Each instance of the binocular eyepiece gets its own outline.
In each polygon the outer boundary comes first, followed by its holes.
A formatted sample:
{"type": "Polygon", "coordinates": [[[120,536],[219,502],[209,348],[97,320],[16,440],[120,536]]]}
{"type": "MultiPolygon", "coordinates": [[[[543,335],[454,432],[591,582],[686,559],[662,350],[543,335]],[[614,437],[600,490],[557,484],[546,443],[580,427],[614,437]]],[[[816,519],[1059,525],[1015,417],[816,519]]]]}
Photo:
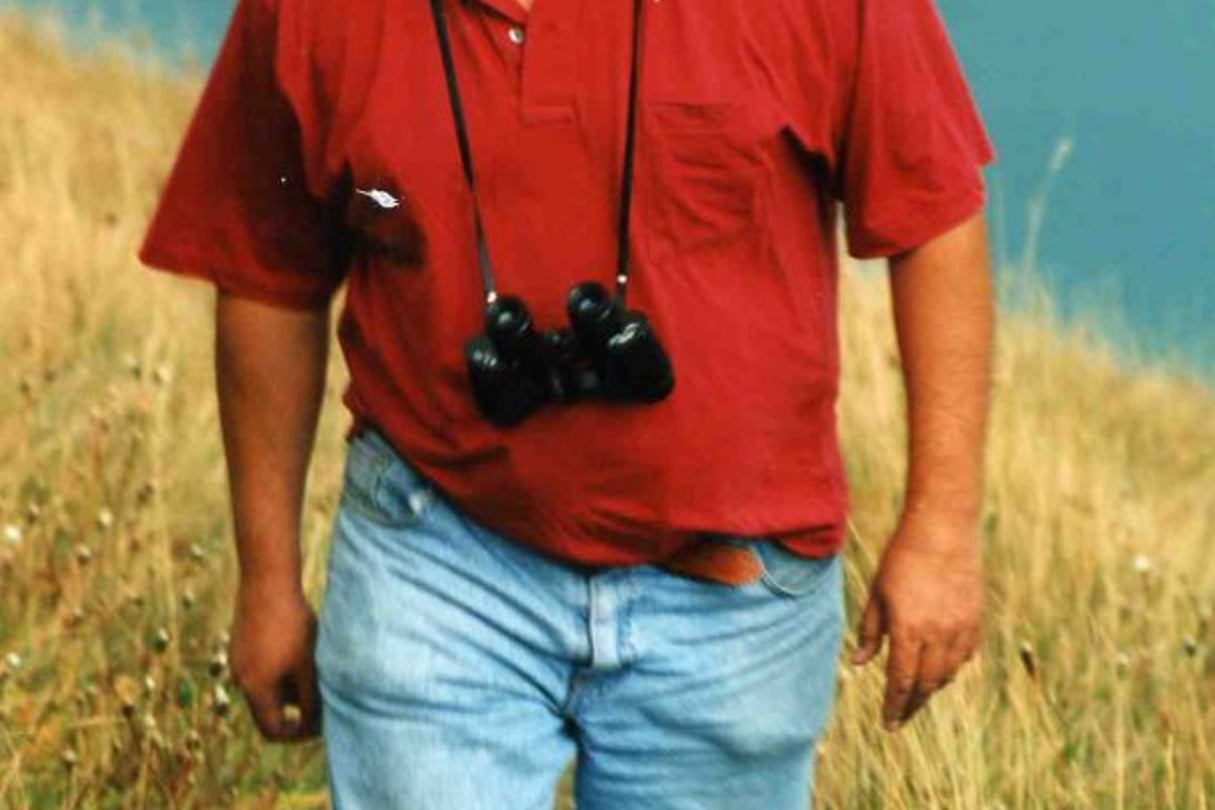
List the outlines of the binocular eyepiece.
{"type": "Polygon", "coordinates": [[[573,287],[566,302],[570,327],[551,331],[538,331],[523,300],[512,296],[499,297],[487,306],[484,332],[471,339],[466,346],[466,358],[475,401],[484,418],[502,428],[518,424],[545,404],[595,399],[617,402],[654,403],[665,399],[674,388],[673,369],[666,353],[642,312],[626,309],[597,282],[584,282],[573,287]]]}

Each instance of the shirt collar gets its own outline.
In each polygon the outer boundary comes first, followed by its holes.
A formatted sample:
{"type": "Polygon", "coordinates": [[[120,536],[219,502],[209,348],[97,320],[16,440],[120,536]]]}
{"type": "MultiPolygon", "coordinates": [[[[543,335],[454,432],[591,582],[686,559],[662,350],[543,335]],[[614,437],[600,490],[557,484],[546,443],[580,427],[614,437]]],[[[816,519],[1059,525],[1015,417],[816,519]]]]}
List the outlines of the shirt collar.
{"type": "Polygon", "coordinates": [[[489,8],[507,18],[512,22],[519,25],[525,25],[528,20],[528,13],[517,0],[462,0],[468,5],[479,4],[489,8]]]}

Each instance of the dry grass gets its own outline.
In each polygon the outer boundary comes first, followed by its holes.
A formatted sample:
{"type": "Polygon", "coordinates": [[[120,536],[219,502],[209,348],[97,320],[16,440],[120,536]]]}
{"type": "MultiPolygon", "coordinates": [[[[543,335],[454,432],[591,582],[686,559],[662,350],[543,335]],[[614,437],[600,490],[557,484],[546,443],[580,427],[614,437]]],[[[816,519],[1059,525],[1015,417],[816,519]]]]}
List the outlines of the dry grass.
{"type": "MultiPolygon", "coordinates": [[[[0,231],[6,262],[0,282],[0,682],[0,808],[321,807],[326,803],[320,745],[280,748],[259,743],[219,660],[234,572],[210,375],[209,291],[138,269],[132,253],[198,87],[142,75],[120,59],[73,60],[17,17],[0,17],[0,231]]],[[[840,702],[820,760],[820,806],[834,808],[1207,808],[1215,795],[1215,671],[1210,614],[1215,600],[1215,568],[1207,564],[1215,523],[1215,398],[1209,388],[1164,371],[1125,372],[1092,334],[1058,326],[1046,302],[1001,320],[985,524],[991,598],[985,651],[959,681],[902,734],[889,737],[876,728],[879,672],[843,673],[840,702]]],[[[845,383],[841,417],[855,508],[849,567],[850,605],[855,608],[899,505],[903,458],[902,401],[885,287],[880,276],[848,268],[844,290],[845,383]]],[[[344,372],[336,364],[307,508],[306,577],[310,593],[319,596],[328,523],[336,498],[342,414],[336,402],[344,372]]]]}

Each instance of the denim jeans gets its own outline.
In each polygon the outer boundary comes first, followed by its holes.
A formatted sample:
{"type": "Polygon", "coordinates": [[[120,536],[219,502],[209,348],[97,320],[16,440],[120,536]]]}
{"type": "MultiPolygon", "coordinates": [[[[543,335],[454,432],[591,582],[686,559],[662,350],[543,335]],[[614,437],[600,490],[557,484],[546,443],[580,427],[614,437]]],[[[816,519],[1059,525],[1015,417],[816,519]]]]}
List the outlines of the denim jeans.
{"type": "Polygon", "coordinates": [[[736,586],[685,577],[653,565],[583,566],[545,555],[473,523],[423,479],[375,432],[364,432],[350,442],[328,567],[316,654],[322,701],[322,724],[332,799],[337,810],[551,810],[558,777],[576,756],[574,788],[578,810],[791,810],[810,807],[815,747],[833,708],[843,623],[841,559],[800,557],[767,539],[737,538],[752,545],[765,568],[761,580],[736,586]]]}

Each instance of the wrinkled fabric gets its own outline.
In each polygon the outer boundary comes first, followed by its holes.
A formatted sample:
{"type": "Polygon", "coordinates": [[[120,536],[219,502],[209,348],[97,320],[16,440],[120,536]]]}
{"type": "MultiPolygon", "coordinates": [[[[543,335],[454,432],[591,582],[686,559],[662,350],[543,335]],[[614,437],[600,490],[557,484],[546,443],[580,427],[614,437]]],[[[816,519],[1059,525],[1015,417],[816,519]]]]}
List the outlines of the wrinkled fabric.
{"type": "Polygon", "coordinates": [[[573,795],[580,810],[809,810],[816,750],[832,712],[844,621],[842,556],[800,557],[765,539],[752,544],[763,561],[763,578],[739,587],[698,582],[650,565],[589,568],[544,555],[471,522],[374,434],[363,434],[350,444],[343,493],[330,548],[316,650],[330,793],[335,810],[551,810],[557,778],[577,756],[573,795]]]}
{"type": "MultiPolygon", "coordinates": [[[[426,0],[241,0],[140,253],[151,266],[208,279],[227,292],[286,307],[321,307],[346,284],[339,334],[352,379],[344,397],[355,426],[374,425],[460,508],[506,536],[568,559],[608,565],[653,561],[674,554],[705,533],[776,537],[797,554],[825,555],[839,548],[849,504],[834,415],[839,379],[837,207],[843,209],[849,250],[858,257],[889,256],[921,244],[978,212],[985,198],[981,168],[993,153],[932,0],[664,0],[645,3],[629,304],[646,313],[674,362],[676,391],[659,405],[584,404],[548,408],[506,431],[487,424],[473,405],[462,347],[483,325],[471,196],[463,177],[434,30],[426,0]]],[[[627,100],[631,4],[565,0],[538,0],[530,15],[511,0],[451,0],[445,3],[471,136],[481,210],[501,292],[522,296],[541,329],[563,326],[566,293],[578,281],[612,283],[627,100]]]]}

